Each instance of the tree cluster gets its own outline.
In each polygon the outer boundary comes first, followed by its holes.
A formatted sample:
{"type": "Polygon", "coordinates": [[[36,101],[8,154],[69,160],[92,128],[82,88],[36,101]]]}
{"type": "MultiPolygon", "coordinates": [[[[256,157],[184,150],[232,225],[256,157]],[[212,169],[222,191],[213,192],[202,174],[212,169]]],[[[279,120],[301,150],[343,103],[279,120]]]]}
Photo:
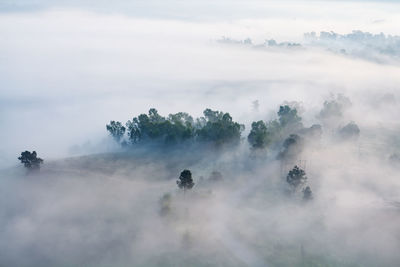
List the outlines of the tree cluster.
{"type": "MultiPolygon", "coordinates": [[[[236,143],[240,141],[241,132],[244,130],[244,126],[238,123],[233,121],[229,113],[207,109],[203,112],[204,116],[195,120],[188,113],[180,112],[175,114],[171,114],[166,117],[161,116],[156,109],[152,108],[147,114],[142,114],[128,121],[126,125],[127,138],[130,144],[153,142],[167,145],[172,144],[177,144],[187,142],[210,142],[216,145],[220,145],[228,143],[236,143]]],[[[117,142],[121,141],[125,133],[125,127],[119,122],[112,121],[106,127],[110,134],[117,142]]]]}
{"type": "MultiPolygon", "coordinates": [[[[112,137],[120,144],[143,144],[147,143],[165,145],[196,143],[209,143],[217,147],[226,144],[238,144],[242,140],[241,136],[245,126],[234,121],[229,113],[208,109],[204,110],[202,117],[195,119],[187,113],[181,112],[174,114],[170,114],[166,117],[160,115],[156,109],[152,108],[147,114],[141,114],[129,121],[124,125],[117,121],[111,121],[106,127],[112,137]]],[[[308,128],[303,126],[302,119],[293,105],[287,104],[280,106],[277,114],[277,118],[269,121],[256,121],[251,124],[251,130],[246,138],[252,149],[281,148],[278,158],[294,158],[301,152],[304,143],[319,139],[322,135],[322,126],[315,124],[308,128]]],[[[341,116],[343,109],[351,104],[346,97],[339,95],[334,99],[325,103],[319,115],[319,119],[341,116]]],[[[338,130],[338,134],[344,139],[350,139],[359,135],[359,128],[353,122],[338,130]]]]}
{"type": "Polygon", "coordinates": [[[31,152],[29,151],[24,151],[26,152],[22,152],[20,157],[18,157],[18,161],[19,159],[23,165],[24,164],[25,167],[29,169],[39,169],[41,164],[43,163],[43,159],[37,157],[37,155],[36,151],[31,152]]]}
{"type": "Polygon", "coordinates": [[[308,185],[304,188],[303,187],[306,183],[307,182],[307,178],[306,174],[304,170],[295,165],[294,168],[289,171],[286,177],[286,181],[290,186],[293,192],[296,192],[299,188],[303,188],[302,190],[303,194],[303,199],[305,200],[309,200],[313,198],[311,189],[308,185]]]}
{"type": "Polygon", "coordinates": [[[278,141],[281,141],[283,136],[286,136],[295,132],[303,128],[301,121],[301,117],[297,114],[297,110],[294,108],[292,108],[288,105],[282,105],[277,113],[279,119],[272,120],[268,122],[261,121],[253,122],[251,126],[251,130],[248,136],[248,141],[253,149],[260,149],[268,147],[271,144],[278,141]]]}

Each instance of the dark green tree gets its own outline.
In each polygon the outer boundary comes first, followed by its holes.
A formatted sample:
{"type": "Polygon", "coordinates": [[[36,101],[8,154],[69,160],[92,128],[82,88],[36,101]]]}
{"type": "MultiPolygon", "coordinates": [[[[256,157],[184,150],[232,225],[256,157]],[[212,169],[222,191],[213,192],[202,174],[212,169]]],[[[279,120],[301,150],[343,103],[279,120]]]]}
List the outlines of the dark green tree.
{"type": "Polygon", "coordinates": [[[133,118],[131,122],[130,119],[126,124],[127,132],[129,140],[133,143],[136,143],[140,141],[142,136],[140,127],[140,123],[138,119],[139,118],[133,118]]]}
{"type": "Polygon", "coordinates": [[[183,142],[194,137],[194,126],[193,118],[186,113],[180,112],[175,114],[171,114],[166,118],[159,115],[156,109],[153,108],[149,110],[148,114],[142,114],[134,118],[126,123],[128,131],[128,136],[132,143],[136,143],[144,141],[160,142],[166,144],[174,144],[183,142]]]}
{"type": "Polygon", "coordinates": [[[204,112],[204,118],[198,120],[198,124],[196,133],[199,140],[202,141],[211,142],[217,145],[228,144],[232,144],[239,143],[241,135],[241,133],[244,129],[244,125],[240,125],[239,123],[233,121],[229,113],[225,113],[218,111],[213,111],[207,108],[204,112]]]}
{"type": "Polygon", "coordinates": [[[182,112],[177,113],[169,115],[164,127],[165,127],[165,144],[172,144],[184,142],[194,138],[195,131],[193,118],[189,114],[182,112]]]}
{"type": "Polygon", "coordinates": [[[177,179],[177,183],[178,187],[184,190],[184,192],[189,189],[191,189],[194,185],[193,179],[192,178],[192,174],[190,170],[185,169],[185,170],[182,171],[178,180],[177,179]]]}
{"type": "Polygon", "coordinates": [[[158,111],[154,108],[150,108],[148,114],[149,114],[148,118],[149,116],[149,121],[152,123],[160,123],[166,120],[165,119],[165,118],[160,115],[159,115],[158,111]]]}
{"type": "Polygon", "coordinates": [[[298,116],[297,111],[295,108],[291,108],[290,106],[286,105],[282,106],[280,106],[278,113],[277,113],[279,117],[279,121],[282,128],[289,127],[287,128],[296,129],[302,128],[301,117],[298,116]]]}
{"type": "Polygon", "coordinates": [[[31,152],[27,151],[23,152],[21,152],[21,156],[17,158],[24,164],[24,165],[26,168],[31,169],[39,169],[41,164],[43,163],[43,159],[37,157],[37,155],[36,151],[31,152]]]}
{"type": "Polygon", "coordinates": [[[111,135],[114,139],[116,141],[119,143],[121,140],[121,139],[125,133],[126,129],[121,123],[122,122],[114,121],[110,121],[110,124],[107,124],[106,127],[107,131],[109,131],[111,135]]]}
{"type": "Polygon", "coordinates": [[[253,122],[251,126],[252,128],[248,136],[248,141],[252,147],[252,148],[257,149],[261,149],[266,147],[271,141],[267,128],[266,124],[263,121],[259,120],[261,121],[253,122]]]}
{"type": "Polygon", "coordinates": [[[296,165],[292,170],[290,170],[286,178],[287,181],[290,186],[295,190],[306,182],[307,178],[305,171],[300,168],[296,165]]]}

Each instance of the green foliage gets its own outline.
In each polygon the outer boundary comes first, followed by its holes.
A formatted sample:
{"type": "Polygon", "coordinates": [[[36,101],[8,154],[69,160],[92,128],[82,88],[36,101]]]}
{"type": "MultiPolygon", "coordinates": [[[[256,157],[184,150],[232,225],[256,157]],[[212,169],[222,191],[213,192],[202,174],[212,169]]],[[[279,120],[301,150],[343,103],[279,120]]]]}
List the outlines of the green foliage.
{"type": "Polygon", "coordinates": [[[203,113],[205,117],[198,120],[198,128],[196,132],[197,138],[201,141],[211,142],[217,145],[227,144],[228,143],[232,144],[239,143],[241,135],[241,133],[244,129],[244,125],[240,125],[239,123],[233,121],[229,113],[225,113],[218,111],[213,111],[210,109],[206,109],[203,113]]]}
{"type": "Polygon", "coordinates": [[[283,149],[280,153],[278,157],[278,158],[283,159],[292,159],[294,158],[302,152],[303,148],[303,138],[296,134],[291,134],[283,143],[283,149]]]}
{"type": "Polygon", "coordinates": [[[27,151],[23,152],[22,152],[20,157],[17,158],[23,163],[26,168],[31,169],[39,169],[41,164],[43,163],[43,159],[37,157],[37,155],[36,151],[31,152],[27,151]]]}
{"type": "Polygon", "coordinates": [[[301,118],[297,114],[297,110],[288,106],[289,105],[280,106],[278,113],[277,111],[278,119],[276,120],[272,120],[266,123],[262,121],[252,122],[252,128],[248,136],[248,140],[250,144],[253,148],[264,148],[274,143],[282,141],[282,137],[290,133],[301,130],[303,126],[301,122],[301,118]]]}
{"type": "Polygon", "coordinates": [[[290,186],[295,190],[306,182],[307,178],[305,171],[300,168],[296,165],[292,170],[290,170],[286,178],[286,179],[290,186]]]}
{"type": "Polygon", "coordinates": [[[177,184],[179,188],[183,189],[186,191],[187,189],[191,189],[194,185],[194,183],[192,177],[191,171],[186,169],[182,171],[178,180],[177,179],[177,184]]]}
{"type": "Polygon", "coordinates": [[[277,113],[279,117],[279,121],[282,128],[288,127],[291,128],[301,128],[302,126],[301,119],[302,118],[297,115],[297,110],[294,108],[289,107],[288,105],[283,105],[285,106],[280,106],[278,113],[277,113]]]}
{"type": "Polygon", "coordinates": [[[122,122],[110,121],[110,124],[106,125],[107,132],[108,131],[109,131],[112,137],[119,143],[121,139],[125,133],[126,129],[121,123],[122,122]]]}
{"type": "Polygon", "coordinates": [[[261,148],[259,149],[264,148],[269,144],[271,140],[269,137],[269,133],[268,133],[266,124],[262,121],[256,121],[258,122],[253,122],[251,126],[252,128],[248,136],[248,141],[251,145],[252,147],[256,149],[261,148]]]}
{"type": "Polygon", "coordinates": [[[188,140],[194,137],[193,118],[186,113],[171,114],[166,118],[161,116],[156,109],[149,109],[148,115],[142,114],[132,119],[132,121],[128,121],[126,125],[128,130],[128,137],[132,143],[137,143],[140,141],[160,141],[166,144],[174,144],[188,140]]]}
{"type": "MultiPolygon", "coordinates": [[[[187,113],[181,112],[175,114],[171,114],[167,117],[161,116],[156,109],[152,108],[147,114],[142,114],[130,120],[126,123],[126,127],[128,139],[131,143],[140,143],[149,142],[167,144],[176,144],[190,141],[209,142],[215,145],[230,144],[234,144],[239,143],[244,126],[238,123],[233,121],[229,113],[207,109],[203,112],[205,116],[194,121],[192,117],[187,113]]],[[[125,130],[120,123],[112,121],[107,127],[110,132],[117,140],[121,139],[125,130]]]]}

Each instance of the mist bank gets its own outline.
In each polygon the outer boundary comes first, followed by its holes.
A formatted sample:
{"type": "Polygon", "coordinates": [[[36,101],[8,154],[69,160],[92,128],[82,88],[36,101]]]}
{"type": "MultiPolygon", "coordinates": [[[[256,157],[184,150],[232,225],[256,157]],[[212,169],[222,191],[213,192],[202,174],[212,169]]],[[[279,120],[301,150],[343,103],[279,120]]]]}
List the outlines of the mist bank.
{"type": "MultiPolygon", "coordinates": [[[[125,139],[132,144],[116,148],[117,152],[56,160],[46,159],[46,154],[38,153],[45,160],[39,171],[28,171],[22,166],[0,172],[1,217],[0,224],[4,230],[4,240],[0,241],[2,262],[7,265],[30,266],[66,266],[71,265],[104,266],[116,265],[125,266],[314,266],[396,266],[400,259],[397,252],[400,247],[399,230],[400,183],[397,173],[400,162],[390,157],[391,152],[400,152],[397,138],[398,128],[380,127],[364,119],[359,107],[354,100],[342,95],[332,95],[323,102],[320,109],[311,111],[308,120],[303,120],[309,109],[298,102],[287,102],[271,115],[256,110],[256,120],[238,142],[221,147],[211,139],[193,143],[169,143],[161,130],[169,123],[181,125],[173,115],[165,117],[152,110],[133,119],[142,135],[140,139],[125,139]],[[194,188],[184,191],[177,186],[178,174],[186,168],[193,174],[194,188]],[[299,188],[294,188],[288,176],[295,165],[305,171],[307,178],[299,188]],[[322,130],[310,135],[308,121],[319,122],[322,130]],[[359,132],[345,125],[358,117],[359,132]],[[312,198],[304,199],[306,186],[312,189],[312,198]],[[277,126],[280,134],[274,135],[272,129],[277,126]],[[159,129],[161,135],[150,135],[159,129]],[[293,137],[294,133],[302,137],[293,137]]],[[[206,111],[203,118],[212,125],[225,117],[225,112],[206,111]]],[[[122,136],[111,126],[109,140],[120,144],[127,136],[122,136]]],[[[395,103],[390,101],[383,104],[384,111],[395,103]]]]}
{"type": "Polygon", "coordinates": [[[227,37],[217,40],[218,43],[234,45],[242,47],[262,50],[281,49],[290,49],[298,52],[299,50],[306,49],[311,49],[322,48],[329,52],[344,56],[362,59],[382,64],[399,64],[400,46],[400,36],[385,35],[384,33],[374,34],[357,30],[353,30],[352,33],[344,34],[339,34],[332,31],[327,33],[323,31],[318,34],[315,32],[304,33],[304,41],[298,43],[288,41],[282,42],[278,42],[273,39],[268,39],[261,43],[255,43],[249,38],[242,40],[237,40],[227,37]]]}
{"type": "Polygon", "coordinates": [[[313,189],[313,200],[303,201],[301,192],[290,193],[290,186],[286,181],[286,171],[293,166],[269,153],[253,153],[244,145],[215,150],[201,146],[197,147],[177,146],[164,148],[147,144],[125,152],[94,155],[54,161],[46,159],[39,172],[26,172],[23,167],[1,172],[1,211],[0,222],[5,235],[0,243],[2,264],[23,266],[61,266],[76,265],[97,266],[170,266],[185,265],[208,266],[298,266],[305,265],[350,266],[396,266],[398,261],[399,237],[399,182],[397,175],[397,166],[386,160],[379,160],[373,150],[359,151],[357,144],[332,140],[328,142],[323,138],[319,143],[306,146],[295,162],[307,171],[307,184],[313,189]],[[184,194],[175,183],[182,169],[191,169],[195,186],[184,194]],[[215,179],[215,171],[221,173],[221,178],[215,179]]]}

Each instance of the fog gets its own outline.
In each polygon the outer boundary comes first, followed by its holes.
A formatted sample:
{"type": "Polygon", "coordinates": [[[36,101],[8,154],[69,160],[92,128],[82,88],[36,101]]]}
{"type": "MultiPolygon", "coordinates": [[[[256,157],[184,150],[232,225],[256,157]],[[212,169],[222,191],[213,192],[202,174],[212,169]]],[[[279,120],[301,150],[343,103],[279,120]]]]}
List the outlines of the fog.
{"type": "Polygon", "coordinates": [[[2,126],[0,153],[0,266],[398,266],[400,262],[400,182],[398,173],[400,149],[399,103],[400,99],[399,30],[399,4],[394,1],[265,1],[165,2],[117,1],[113,3],[86,1],[44,1],[4,1],[0,6],[0,122],[2,126]],[[167,147],[150,144],[121,148],[106,131],[106,124],[115,119],[124,123],[149,110],[154,107],[164,116],[182,111],[198,118],[206,108],[230,112],[232,119],[246,126],[240,143],[234,147],[218,148],[202,145],[167,147]],[[317,123],[323,128],[321,138],[305,136],[301,151],[289,160],[280,158],[285,148],[283,140],[262,151],[252,149],[247,139],[253,121],[277,119],[279,107],[286,104],[297,109],[305,129],[317,123]],[[295,164],[305,170],[313,196],[312,200],[303,201],[301,191],[291,193],[285,177],[295,164]],[[39,171],[30,172],[16,159],[24,150],[35,151],[45,160],[39,171]],[[184,168],[192,171],[195,186],[185,193],[177,187],[176,181],[184,168]],[[355,123],[360,130],[358,138],[346,138],[346,125],[355,123]],[[299,47],[258,45],[270,40],[299,43],[299,47]],[[377,38],[353,38],[352,31],[361,31],[377,38]],[[214,170],[222,174],[222,182],[209,179],[214,170]],[[319,32],[338,33],[334,40],[319,32]],[[311,41],[303,33],[317,32],[311,41]],[[240,43],[219,42],[224,37],[240,43]],[[242,43],[248,38],[252,40],[251,46],[242,43]]]}

